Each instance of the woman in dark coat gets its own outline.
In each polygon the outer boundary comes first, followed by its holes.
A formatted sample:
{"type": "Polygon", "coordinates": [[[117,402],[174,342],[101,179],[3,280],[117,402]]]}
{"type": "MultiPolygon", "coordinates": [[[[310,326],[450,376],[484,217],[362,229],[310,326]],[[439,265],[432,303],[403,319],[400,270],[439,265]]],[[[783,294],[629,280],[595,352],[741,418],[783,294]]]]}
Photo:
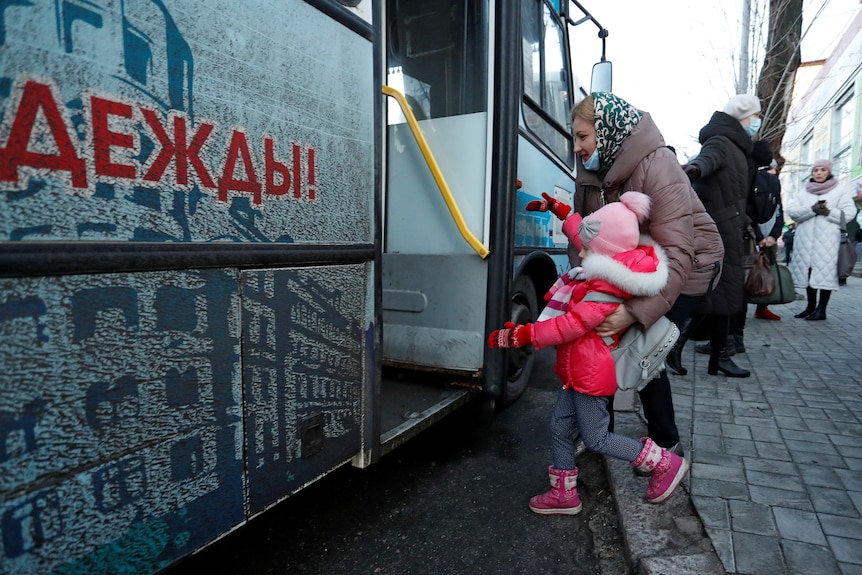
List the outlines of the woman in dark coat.
{"type": "Polygon", "coordinates": [[[740,368],[733,362],[728,351],[728,338],[730,318],[744,309],[744,233],[748,224],[745,214],[747,195],[753,181],[755,167],[748,160],[753,147],[752,137],[760,127],[760,103],[756,96],[738,95],[730,99],[723,111],[716,111],[710,120],[700,131],[699,138],[702,147],[699,154],[683,167],[703,205],[716,223],[724,245],[724,256],[721,275],[718,284],[704,299],[698,311],[706,316],[703,320],[709,327],[711,349],[708,370],[709,375],[716,375],[719,371],[729,377],[749,377],[751,372],[740,368]]]}

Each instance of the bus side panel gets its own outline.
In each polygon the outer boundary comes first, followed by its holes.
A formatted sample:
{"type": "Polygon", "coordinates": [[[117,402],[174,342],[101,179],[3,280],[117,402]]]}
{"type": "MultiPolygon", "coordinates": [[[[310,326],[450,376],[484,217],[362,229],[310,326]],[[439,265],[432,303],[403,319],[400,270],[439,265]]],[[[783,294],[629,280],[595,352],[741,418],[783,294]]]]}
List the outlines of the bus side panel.
{"type": "Polygon", "coordinates": [[[0,156],[4,160],[0,178],[0,204],[0,240],[195,242],[366,243],[373,241],[373,102],[379,95],[372,82],[372,43],[303,1],[245,0],[241,6],[231,0],[144,0],[46,1],[4,4],[0,21],[0,156]]]}
{"type": "Polygon", "coordinates": [[[70,572],[151,572],[208,543],[244,520],[242,438],[238,366],[239,312],[236,271],[230,270],[185,271],[0,280],[0,338],[3,342],[0,382],[0,515],[4,572],[43,573],[62,568],[70,572]]]}
{"type": "Polygon", "coordinates": [[[367,321],[367,312],[373,305],[366,283],[371,276],[371,264],[248,271],[242,273],[243,325],[243,379],[247,442],[250,515],[254,515],[358,454],[361,446],[363,391],[369,371],[364,364],[366,359],[364,327],[367,321]]]}

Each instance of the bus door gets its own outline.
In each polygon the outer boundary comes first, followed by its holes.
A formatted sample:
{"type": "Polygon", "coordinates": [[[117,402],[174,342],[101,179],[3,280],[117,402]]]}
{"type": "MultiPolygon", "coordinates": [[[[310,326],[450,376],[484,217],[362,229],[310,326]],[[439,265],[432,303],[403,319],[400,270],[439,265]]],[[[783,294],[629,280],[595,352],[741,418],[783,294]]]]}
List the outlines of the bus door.
{"type": "Polygon", "coordinates": [[[424,154],[395,97],[388,99],[386,138],[383,255],[383,351],[386,364],[455,374],[468,380],[482,376],[485,345],[485,304],[488,270],[487,255],[489,202],[487,173],[489,166],[489,8],[487,0],[386,0],[385,5],[385,49],[386,85],[404,96],[428,147],[424,154]],[[430,154],[448,186],[448,202],[427,160],[430,154]]]}
{"type": "Polygon", "coordinates": [[[484,390],[505,405],[515,400],[526,387],[533,364],[532,348],[502,351],[486,349],[487,332],[507,320],[524,323],[536,320],[542,295],[567,266],[566,241],[550,214],[529,214],[523,207],[546,191],[571,205],[574,188],[572,141],[567,117],[577,88],[570,71],[568,49],[558,2],[543,0],[492,2],[481,0],[387,1],[385,18],[387,85],[403,93],[452,194],[453,202],[446,202],[406,119],[394,102],[389,102],[387,130],[383,272],[384,361],[464,374],[479,379],[484,390]],[[467,226],[459,226],[459,214],[467,226]]]}

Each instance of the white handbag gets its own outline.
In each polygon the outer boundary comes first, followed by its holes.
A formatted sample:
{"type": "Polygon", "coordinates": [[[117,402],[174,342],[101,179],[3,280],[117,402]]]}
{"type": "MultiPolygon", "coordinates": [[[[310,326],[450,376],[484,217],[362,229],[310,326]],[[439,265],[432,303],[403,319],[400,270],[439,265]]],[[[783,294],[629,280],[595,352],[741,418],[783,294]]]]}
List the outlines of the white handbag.
{"type": "MultiPolygon", "coordinates": [[[[638,323],[631,325],[620,339],[619,346],[610,350],[615,362],[618,389],[640,391],[665,368],[665,358],[669,354],[680,335],[678,327],[666,317],[662,316],[648,328],[638,323]]],[[[591,292],[584,297],[584,301],[609,302],[623,302],[622,298],[599,292],[591,292]]],[[[609,346],[613,344],[613,338],[603,338],[609,346]]]]}

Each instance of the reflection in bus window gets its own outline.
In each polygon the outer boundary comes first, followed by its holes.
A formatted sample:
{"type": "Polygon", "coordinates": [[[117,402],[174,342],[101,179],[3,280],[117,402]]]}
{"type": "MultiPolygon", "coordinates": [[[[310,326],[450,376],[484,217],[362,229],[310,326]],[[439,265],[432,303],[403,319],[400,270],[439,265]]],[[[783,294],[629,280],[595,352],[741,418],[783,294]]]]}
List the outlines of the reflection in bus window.
{"type": "MultiPolygon", "coordinates": [[[[389,55],[388,85],[403,92],[418,120],[487,111],[487,45],[488,23],[486,3],[478,0],[387,0],[389,55]],[[447,5],[446,10],[440,7],[441,2],[447,5]]],[[[390,108],[389,123],[405,122],[399,111],[390,108]]]]}
{"type": "Polygon", "coordinates": [[[544,76],[542,106],[553,118],[563,126],[568,124],[568,116],[569,104],[567,76],[564,61],[562,30],[556,20],[551,17],[547,6],[543,6],[544,34],[544,76]]]}
{"type": "Polygon", "coordinates": [[[525,105],[523,109],[525,121],[529,129],[568,165],[572,167],[572,151],[568,115],[572,103],[564,50],[564,38],[561,25],[546,4],[540,0],[522,0],[522,49],[525,105]]]}

